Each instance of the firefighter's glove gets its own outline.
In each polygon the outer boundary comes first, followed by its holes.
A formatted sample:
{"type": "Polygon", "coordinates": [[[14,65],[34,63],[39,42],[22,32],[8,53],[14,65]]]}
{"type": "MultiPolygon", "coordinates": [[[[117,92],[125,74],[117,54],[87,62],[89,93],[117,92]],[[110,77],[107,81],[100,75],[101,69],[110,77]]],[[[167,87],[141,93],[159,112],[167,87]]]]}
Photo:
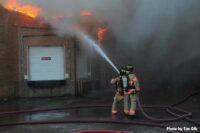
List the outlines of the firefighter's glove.
{"type": "Polygon", "coordinates": [[[139,94],[139,90],[138,89],[134,89],[130,91],[130,94],[139,94]]]}
{"type": "Polygon", "coordinates": [[[129,94],[127,95],[133,94],[134,90],[132,89],[133,90],[126,91],[125,94],[129,94]]]}
{"type": "Polygon", "coordinates": [[[114,79],[111,79],[110,83],[113,84],[116,82],[116,79],[112,78],[114,79]]]}

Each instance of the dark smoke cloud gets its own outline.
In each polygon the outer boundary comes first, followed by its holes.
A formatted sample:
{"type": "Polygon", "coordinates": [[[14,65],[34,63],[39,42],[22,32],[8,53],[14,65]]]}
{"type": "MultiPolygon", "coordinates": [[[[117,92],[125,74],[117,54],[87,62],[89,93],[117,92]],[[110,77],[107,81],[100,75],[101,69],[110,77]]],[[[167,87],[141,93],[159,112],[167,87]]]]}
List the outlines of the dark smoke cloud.
{"type": "MultiPolygon", "coordinates": [[[[141,0],[136,2],[138,6],[131,10],[131,6],[127,11],[127,15],[130,12],[135,12],[132,14],[121,20],[124,20],[120,27],[120,23],[114,23],[113,28],[114,32],[119,39],[118,39],[122,45],[135,52],[139,57],[144,59],[144,64],[146,58],[147,65],[151,67],[160,66],[165,61],[166,64],[177,65],[189,59],[199,57],[199,51],[200,49],[198,45],[200,41],[198,37],[200,33],[199,26],[200,22],[199,15],[200,8],[199,10],[198,6],[200,2],[196,0],[186,1],[188,0],[177,0],[173,1],[165,0],[155,0],[151,1],[147,0],[141,0]],[[147,62],[151,59],[151,63],[147,62]]],[[[130,53],[131,52],[125,52],[130,53]]]]}

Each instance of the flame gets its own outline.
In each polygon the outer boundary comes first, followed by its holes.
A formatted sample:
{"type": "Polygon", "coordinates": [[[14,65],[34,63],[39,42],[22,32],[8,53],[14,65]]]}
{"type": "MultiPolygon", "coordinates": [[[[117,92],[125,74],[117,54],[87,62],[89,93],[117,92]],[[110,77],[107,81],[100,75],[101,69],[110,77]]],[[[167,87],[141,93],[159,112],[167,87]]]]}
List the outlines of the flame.
{"type": "Polygon", "coordinates": [[[88,10],[83,10],[80,12],[80,16],[92,16],[92,13],[88,10]]]}
{"type": "Polygon", "coordinates": [[[100,28],[102,27],[98,28],[97,33],[98,41],[99,47],[101,47],[104,33],[108,30],[105,28],[100,28]]]}
{"type": "Polygon", "coordinates": [[[22,4],[17,1],[19,0],[7,0],[7,2],[3,5],[6,9],[11,10],[22,13],[23,14],[24,14],[33,18],[36,18],[39,14],[41,10],[41,8],[37,6],[33,5],[26,4],[28,5],[22,5],[22,4]]]}

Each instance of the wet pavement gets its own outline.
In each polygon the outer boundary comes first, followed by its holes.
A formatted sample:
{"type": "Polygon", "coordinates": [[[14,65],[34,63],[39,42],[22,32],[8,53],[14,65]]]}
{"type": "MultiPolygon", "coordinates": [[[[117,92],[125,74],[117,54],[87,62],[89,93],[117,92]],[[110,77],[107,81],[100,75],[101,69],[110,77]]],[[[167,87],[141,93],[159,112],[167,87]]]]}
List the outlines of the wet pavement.
{"type": "MultiPolygon", "coordinates": [[[[0,124],[20,122],[28,122],[32,121],[36,122],[47,121],[59,121],[82,120],[94,120],[103,121],[105,120],[116,121],[147,122],[151,122],[142,115],[140,111],[138,111],[138,118],[132,118],[125,116],[122,112],[122,107],[118,107],[121,111],[116,116],[112,116],[110,112],[110,107],[98,107],[94,108],[84,108],[63,110],[40,112],[28,113],[24,113],[12,115],[8,115],[0,116],[0,124]]],[[[0,127],[0,133],[70,133],[74,131],[87,130],[112,130],[131,131],[134,133],[170,133],[168,132],[176,133],[176,131],[168,131],[164,128],[137,125],[133,124],[121,124],[101,123],[97,123],[93,122],[91,123],[66,123],[58,124],[50,123],[52,124],[32,125],[25,125],[4,127],[0,127]]],[[[6,101],[0,103],[1,105],[0,112],[13,111],[22,110],[41,109],[63,107],[68,107],[78,105],[99,105],[106,104],[111,105],[113,92],[109,90],[105,90],[101,91],[95,91],[91,93],[86,96],[77,98],[70,97],[48,98],[41,98],[25,99],[6,101]]],[[[182,108],[193,113],[193,119],[200,122],[200,117],[199,96],[196,96],[185,103],[179,106],[182,108]]],[[[139,94],[143,96],[141,102],[146,104],[153,103],[159,104],[162,103],[169,104],[177,100],[172,98],[165,100],[167,99],[163,96],[158,102],[151,98],[153,96],[139,94]]],[[[147,108],[145,111],[152,116],[158,118],[167,118],[171,117],[163,110],[155,110],[147,108]]],[[[179,122],[167,123],[168,127],[191,127],[195,125],[188,123],[184,121],[177,121],[179,122]]],[[[195,133],[200,132],[200,128],[198,126],[198,132],[195,133]]],[[[153,97],[158,97],[157,95],[153,97]]]]}

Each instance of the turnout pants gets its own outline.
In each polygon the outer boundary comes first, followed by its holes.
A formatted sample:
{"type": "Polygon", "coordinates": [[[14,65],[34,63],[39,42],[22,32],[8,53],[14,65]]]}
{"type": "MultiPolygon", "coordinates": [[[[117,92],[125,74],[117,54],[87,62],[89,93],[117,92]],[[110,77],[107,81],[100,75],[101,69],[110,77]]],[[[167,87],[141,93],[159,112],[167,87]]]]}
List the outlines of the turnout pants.
{"type": "Polygon", "coordinates": [[[123,100],[124,104],[124,113],[127,114],[129,113],[129,107],[130,109],[129,104],[129,98],[130,96],[126,94],[122,95],[118,94],[115,94],[113,101],[112,108],[112,114],[116,114],[117,112],[117,106],[119,102],[123,100]]]}
{"type": "Polygon", "coordinates": [[[129,115],[135,115],[136,106],[136,102],[137,94],[129,94],[130,100],[130,104],[131,102],[130,108],[129,115]]]}

